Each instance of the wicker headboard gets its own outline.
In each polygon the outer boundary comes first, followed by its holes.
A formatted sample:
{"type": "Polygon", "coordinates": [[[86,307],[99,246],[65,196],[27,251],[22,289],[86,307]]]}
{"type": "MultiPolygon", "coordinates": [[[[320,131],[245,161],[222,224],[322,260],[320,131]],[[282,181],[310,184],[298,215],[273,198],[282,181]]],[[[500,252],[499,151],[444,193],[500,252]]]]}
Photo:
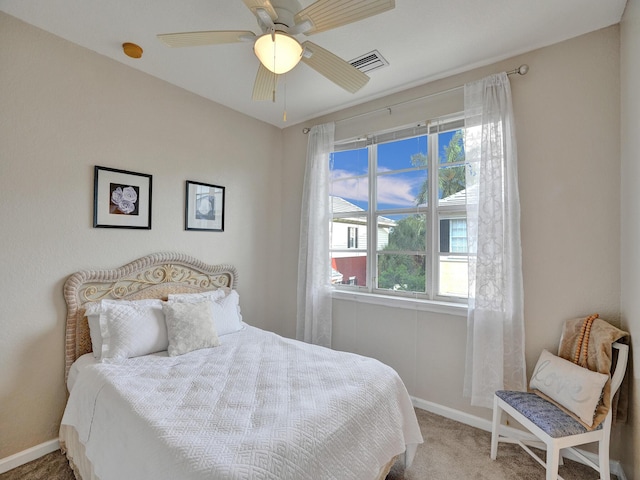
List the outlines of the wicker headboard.
{"type": "Polygon", "coordinates": [[[85,304],[106,299],[134,300],[151,298],[166,299],[169,293],[190,293],[214,290],[221,287],[237,288],[238,277],[235,267],[228,265],[209,265],[187,255],[176,253],[157,253],[140,258],[119,268],[104,270],[83,270],[75,273],[68,278],[64,286],[64,295],[67,307],[65,346],[65,380],[73,362],[82,355],[92,350],[88,324],[85,314],[85,304]]]}

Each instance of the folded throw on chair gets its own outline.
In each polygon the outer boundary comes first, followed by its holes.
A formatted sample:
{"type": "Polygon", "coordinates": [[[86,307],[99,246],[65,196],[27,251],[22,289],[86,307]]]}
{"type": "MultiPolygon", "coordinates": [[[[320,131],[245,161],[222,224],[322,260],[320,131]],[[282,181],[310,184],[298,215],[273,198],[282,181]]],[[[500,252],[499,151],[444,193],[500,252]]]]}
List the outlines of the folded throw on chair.
{"type": "MultiPolygon", "coordinates": [[[[567,320],[564,325],[558,355],[559,356],[591,370],[606,374],[611,374],[612,358],[612,346],[613,342],[628,343],[630,334],[617,328],[593,314],[591,317],[567,320]]],[[[597,408],[592,428],[596,427],[605,419],[610,407],[612,410],[613,422],[625,423],[627,415],[628,395],[627,381],[626,377],[613,400],[613,405],[610,399],[611,385],[610,378],[605,384],[601,400],[597,408]]]]}

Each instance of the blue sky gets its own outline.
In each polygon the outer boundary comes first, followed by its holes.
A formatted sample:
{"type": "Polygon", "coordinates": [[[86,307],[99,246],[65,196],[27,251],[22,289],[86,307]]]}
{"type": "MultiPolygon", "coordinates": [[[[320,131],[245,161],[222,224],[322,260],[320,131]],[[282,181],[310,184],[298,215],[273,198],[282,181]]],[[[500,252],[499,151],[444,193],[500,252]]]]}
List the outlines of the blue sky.
{"type": "MultiPolygon", "coordinates": [[[[368,186],[367,171],[368,165],[367,148],[333,153],[332,177],[333,181],[331,194],[341,197],[363,208],[368,210],[368,186]],[[347,178],[356,176],[359,178],[347,178]]],[[[427,170],[416,170],[409,172],[378,176],[378,209],[401,208],[407,208],[415,205],[415,199],[422,185],[427,179],[427,170]]],[[[422,136],[378,145],[378,160],[377,169],[379,173],[401,169],[412,168],[411,156],[417,153],[427,154],[427,136],[422,136]]],[[[455,131],[439,134],[438,148],[441,158],[444,154],[444,149],[450,141],[455,131]]]]}

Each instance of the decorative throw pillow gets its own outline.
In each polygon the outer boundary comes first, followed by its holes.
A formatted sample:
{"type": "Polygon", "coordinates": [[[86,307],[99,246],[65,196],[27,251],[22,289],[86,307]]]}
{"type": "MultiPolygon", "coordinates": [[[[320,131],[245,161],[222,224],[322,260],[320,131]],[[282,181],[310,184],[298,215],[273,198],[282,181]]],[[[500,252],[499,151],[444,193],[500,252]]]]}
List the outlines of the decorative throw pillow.
{"type": "Polygon", "coordinates": [[[192,303],[168,302],[163,305],[163,310],[165,315],[169,342],[168,349],[169,356],[175,356],[184,354],[194,350],[219,346],[220,344],[212,316],[211,303],[207,301],[192,303]]]}
{"type": "Polygon", "coordinates": [[[240,311],[239,302],[239,295],[236,290],[226,289],[219,289],[215,291],[191,294],[173,294],[169,295],[169,302],[188,303],[200,302],[204,300],[211,303],[213,319],[218,336],[221,336],[236,332],[244,328],[240,311]]]}
{"type": "Polygon", "coordinates": [[[592,426],[596,408],[600,400],[604,386],[609,376],[582,367],[560,357],[555,356],[546,350],[542,351],[530,381],[530,388],[538,390],[573,413],[588,426],[592,426]]]}
{"type": "Polygon", "coordinates": [[[111,361],[146,355],[167,349],[168,343],[167,332],[161,300],[149,299],[150,300],[132,301],[106,300],[101,301],[101,311],[99,318],[102,346],[100,358],[103,361],[107,360],[111,361]]]}

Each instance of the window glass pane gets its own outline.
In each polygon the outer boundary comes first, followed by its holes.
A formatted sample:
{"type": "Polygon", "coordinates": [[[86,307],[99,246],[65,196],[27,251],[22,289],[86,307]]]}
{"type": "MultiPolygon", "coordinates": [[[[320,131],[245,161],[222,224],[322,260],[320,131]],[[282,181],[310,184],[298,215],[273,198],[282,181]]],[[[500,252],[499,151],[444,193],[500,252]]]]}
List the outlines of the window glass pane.
{"type": "Polygon", "coordinates": [[[399,291],[425,293],[426,267],[425,255],[395,254],[389,254],[379,253],[377,258],[378,262],[378,288],[399,291]]]}
{"type": "Polygon", "coordinates": [[[462,130],[446,132],[438,134],[438,144],[439,156],[438,163],[439,167],[438,176],[438,196],[440,205],[465,205],[465,161],[462,130]]]}
{"type": "Polygon", "coordinates": [[[330,237],[330,246],[331,250],[356,249],[366,251],[367,245],[367,219],[366,215],[354,215],[346,218],[333,218],[331,226],[330,237]]]}
{"type": "Polygon", "coordinates": [[[377,169],[378,173],[388,171],[410,168],[418,166],[427,166],[427,136],[416,137],[377,145],[377,169]]]}
{"type": "Polygon", "coordinates": [[[465,255],[450,255],[446,254],[440,254],[439,271],[439,295],[445,296],[468,297],[468,257],[465,255]]]}
{"type": "Polygon", "coordinates": [[[465,206],[466,201],[465,180],[465,168],[463,164],[456,166],[440,166],[438,174],[438,180],[439,186],[438,190],[439,206],[465,206]]]}
{"type": "Polygon", "coordinates": [[[331,240],[332,284],[366,285],[367,271],[367,217],[363,215],[356,215],[346,218],[334,218],[331,224],[331,240]]]}
{"type": "Polygon", "coordinates": [[[439,234],[439,284],[438,294],[442,296],[464,297],[468,297],[468,271],[467,224],[466,217],[462,214],[457,215],[449,215],[440,217],[439,225],[440,229],[439,234]]]}
{"type": "Polygon", "coordinates": [[[362,149],[348,150],[337,152],[333,152],[330,157],[330,195],[342,200],[334,203],[333,208],[333,212],[355,211],[368,209],[369,190],[368,171],[368,148],[360,148],[362,149]]]}
{"type": "Polygon", "coordinates": [[[366,251],[348,253],[342,252],[332,252],[332,284],[336,285],[341,284],[345,285],[366,286],[367,272],[367,256],[366,251]]]}
{"type": "Polygon", "coordinates": [[[457,253],[467,253],[467,228],[466,219],[451,219],[450,222],[450,251],[457,253]]]}
{"type": "Polygon", "coordinates": [[[425,281],[426,261],[426,214],[406,214],[402,215],[377,216],[378,256],[378,288],[399,291],[419,292],[424,294],[426,287],[425,281]]]}
{"type": "Polygon", "coordinates": [[[367,177],[360,177],[334,181],[330,185],[331,205],[333,213],[364,211],[369,210],[368,194],[368,188],[369,182],[367,177]]]}
{"type": "Polygon", "coordinates": [[[385,174],[377,176],[377,206],[378,210],[405,208],[409,208],[419,205],[426,205],[428,202],[428,175],[426,169],[421,169],[393,174],[385,174]]]}
{"type": "Polygon", "coordinates": [[[389,239],[390,233],[396,224],[396,220],[390,217],[379,216],[377,219],[377,250],[382,250],[387,248],[389,243],[389,239]]]}
{"type": "Polygon", "coordinates": [[[427,137],[425,135],[376,145],[377,151],[377,176],[376,180],[377,206],[378,210],[404,208],[409,208],[416,205],[426,205],[428,201],[428,179],[427,166],[428,162],[427,149],[427,137]]]}
{"type": "Polygon", "coordinates": [[[467,253],[467,228],[466,217],[460,216],[446,218],[440,217],[440,224],[439,253],[467,253]]]}
{"type": "Polygon", "coordinates": [[[360,148],[362,149],[349,150],[331,153],[330,160],[331,179],[340,178],[348,176],[352,176],[367,175],[368,171],[368,152],[367,148],[360,148]]]}
{"type": "Polygon", "coordinates": [[[425,252],[426,248],[426,215],[422,214],[403,214],[399,215],[379,216],[377,220],[378,224],[378,251],[392,251],[425,252]]]}

